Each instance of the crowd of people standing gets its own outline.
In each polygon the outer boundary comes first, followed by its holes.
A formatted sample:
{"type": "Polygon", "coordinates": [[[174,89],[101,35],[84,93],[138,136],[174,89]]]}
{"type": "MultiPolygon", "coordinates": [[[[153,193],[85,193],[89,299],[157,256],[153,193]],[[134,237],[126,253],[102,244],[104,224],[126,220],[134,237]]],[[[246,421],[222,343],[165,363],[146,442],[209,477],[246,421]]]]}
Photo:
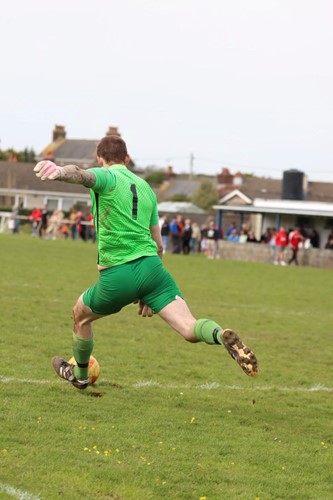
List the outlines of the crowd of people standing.
{"type": "Polygon", "coordinates": [[[42,209],[34,208],[28,217],[32,222],[32,235],[47,239],[51,239],[55,240],[60,238],[65,239],[70,238],[74,240],[81,239],[84,241],[92,240],[94,243],[96,239],[93,217],[90,211],[83,211],[72,208],[67,218],[62,210],[57,209],[52,212],[50,212],[46,204],[42,209]]]}
{"type": "MultiPolygon", "coordinates": [[[[232,223],[226,232],[226,240],[236,242],[250,242],[267,244],[271,247],[272,261],[274,265],[285,265],[294,263],[298,266],[298,252],[301,247],[308,248],[320,248],[320,242],[319,234],[316,229],[307,230],[300,226],[293,227],[287,230],[284,226],[280,226],[278,230],[272,227],[267,228],[265,232],[258,241],[255,237],[254,233],[248,230],[246,223],[242,225],[239,231],[235,223],[232,223]],[[291,250],[291,254],[286,259],[286,248],[291,250]]],[[[331,231],[324,249],[333,249],[333,230],[331,231]]]]}
{"type": "MultiPolygon", "coordinates": [[[[288,230],[282,226],[277,230],[270,226],[260,238],[256,238],[254,231],[244,222],[239,228],[234,221],[231,223],[224,233],[217,226],[215,220],[209,220],[207,224],[203,224],[199,227],[198,223],[188,218],[184,218],[179,214],[170,218],[166,215],[160,219],[160,224],[162,236],[164,253],[168,250],[175,254],[182,254],[187,255],[195,253],[203,253],[210,259],[218,258],[218,240],[223,239],[227,241],[241,243],[260,243],[269,245],[271,250],[272,258],[272,262],[276,265],[285,265],[294,263],[298,266],[298,252],[301,246],[307,247],[320,248],[319,233],[314,229],[308,231],[300,227],[296,227],[288,230]],[[289,250],[287,259],[287,248],[289,250]]],[[[326,249],[333,249],[333,231],[332,229],[325,246],[326,249]]]]}
{"type": "MultiPolygon", "coordinates": [[[[306,248],[320,248],[320,242],[319,234],[315,229],[307,230],[299,226],[288,230],[282,226],[277,230],[272,227],[267,228],[258,240],[253,231],[245,222],[238,227],[233,221],[224,233],[218,228],[214,219],[209,219],[207,223],[201,224],[179,214],[172,217],[165,215],[160,218],[160,224],[163,246],[163,252],[169,251],[174,254],[181,254],[188,255],[198,253],[204,254],[210,259],[219,258],[218,247],[218,240],[223,239],[227,241],[243,243],[247,242],[268,244],[271,250],[272,262],[276,265],[298,264],[298,251],[302,245],[306,248]],[[291,249],[287,260],[287,248],[291,249]]],[[[93,217],[89,209],[80,210],[73,207],[67,215],[61,210],[57,209],[51,212],[45,204],[43,208],[34,208],[28,217],[32,223],[32,235],[47,239],[78,239],[95,242],[96,238],[93,217]]],[[[8,229],[14,234],[20,232],[20,220],[18,207],[14,205],[8,224],[8,229]]],[[[333,250],[333,230],[331,230],[324,248],[333,250]]]]}
{"type": "Polygon", "coordinates": [[[217,227],[214,220],[209,220],[208,224],[199,225],[196,221],[192,221],[189,217],[184,219],[180,213],[170,218],[166,215],[160,219],[160,223],[163,245],[163,253],[169,250],[174,254],[181,254],[188,255],[196,253],[201,253],[206,254],[208,258],[218,258],[217,246],[217,242],[221,235],[217,227]]]}

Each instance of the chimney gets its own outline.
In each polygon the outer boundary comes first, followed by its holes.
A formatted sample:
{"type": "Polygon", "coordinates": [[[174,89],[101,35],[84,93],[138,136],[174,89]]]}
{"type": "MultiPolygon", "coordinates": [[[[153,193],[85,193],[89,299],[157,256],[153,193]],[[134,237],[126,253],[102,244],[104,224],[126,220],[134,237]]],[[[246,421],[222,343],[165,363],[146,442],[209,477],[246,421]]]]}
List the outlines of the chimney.
{"type": "Polygon", "coordinates": [[[171,165],[167,167],[164,173],[165,180],[166,179],[168,180],[176,176],[175,171],[174,173],[173,168],[171,165]]]}
{"type": "Polygon", "coordinates": [[[111,125],[106,133],[106,136],[115,135],[120,136],[120,132],[119,134],[118,129],[117,127],[113,127],[111,125]]]}
{"type": "Polygon", "coordinates": [[[218,183],[224,186],[231,185],[233,184],[233,180],[234,176],[232,175],[227,167],[223,167],[221,172],[218,176],[218,183]]]}
{"type": "Polygon", "coordinates": [[[55,125],[55,127],[53,131],[53,137],[52,135],[53,142],[55,142],[59,140],[64,139],[66,138],[66,134],[65,127],[61,125],[55,125]]]}
{"type": "Polygon", "coordinates": [[[234,186],[241,186],[243,183],[243,178],[241,173],[239,172],[237,172],[234,177],[233,182],[234,186]]]}

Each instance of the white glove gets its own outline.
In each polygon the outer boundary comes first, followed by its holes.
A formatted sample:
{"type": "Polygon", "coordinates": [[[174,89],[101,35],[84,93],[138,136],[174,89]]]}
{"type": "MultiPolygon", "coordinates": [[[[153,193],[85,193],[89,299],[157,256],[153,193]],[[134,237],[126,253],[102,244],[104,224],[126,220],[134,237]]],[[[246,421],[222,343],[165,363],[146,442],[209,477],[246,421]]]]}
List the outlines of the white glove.
{"type": "Polygon", "coordinates": [[[36,176],[40,178],[43,181],[47,179],[50,180],[60,180],[61,178],[61,167],[57,166],[54,162],[48,160],[44,160],[36,164],[34,168],[34,172],[36,172],[36,176]]]}

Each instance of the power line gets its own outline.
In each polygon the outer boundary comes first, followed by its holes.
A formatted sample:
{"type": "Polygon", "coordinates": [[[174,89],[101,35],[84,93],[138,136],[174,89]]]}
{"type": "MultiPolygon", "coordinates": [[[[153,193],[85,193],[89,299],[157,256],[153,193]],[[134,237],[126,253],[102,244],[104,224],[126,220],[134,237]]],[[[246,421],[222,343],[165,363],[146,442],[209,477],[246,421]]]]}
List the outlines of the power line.
{"type": "MultiPolygon", "coordinates": [[[[243,169],[248,171],[251,170],[256,171],[281,172],[293,167],[274,167],[258,165],[253,165],[239,163],[235,164],[225,160],[221,160],[206,158],[196,157],[195,158],[196,162],[197,161],[209,163],[213,163],[221,167],[226,166],[235,169],[243,169]]],[[[189,156],[172,156],[167,158],[134,158],[134,161],[140,161],[161,162],[168,163],[179,160],[187,160],[188,162],[189,156]]],[[[313,175],[332,175],[332,167],[327,170],[316,170],[313,175]]],[[[194,157],[193,156],[193,160],[190,159],[193,163],[194,157]]],[[[304,168],[305,171],[309,168],[304,168]]],[[[192,162],[192,170],[193,168],[193,164],[192,162]]]]}

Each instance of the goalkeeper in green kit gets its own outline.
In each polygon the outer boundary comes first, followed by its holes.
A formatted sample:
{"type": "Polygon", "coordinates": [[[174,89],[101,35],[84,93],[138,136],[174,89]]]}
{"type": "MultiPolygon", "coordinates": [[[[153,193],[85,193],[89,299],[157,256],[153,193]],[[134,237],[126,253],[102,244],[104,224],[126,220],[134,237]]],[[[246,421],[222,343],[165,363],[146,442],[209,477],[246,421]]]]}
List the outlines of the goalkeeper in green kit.
{"type": "Polygon", "coordinates": [[[77,388],[84,389],[88,386],[88,362],[93,350],[93,339],[92,322],[100,318],[119,312],[124,306],[138,301],[138,313],[143,316],[152,316],[155,312],[186,340],[192,343],[202,341],[208,344],[222,344],[247,375],[254,376],[258,371],[256,357],[250,348],[246,346],[235,332],[229,329],[224,329],[212,319],[194,319],[173,278],[164,267],[162,261],[163,249],[158,217],[156,196],[147,182],[128,170],[126,166],[130,160],[124,140],[115,134],[102,138],[97,147],[97,159],[99,167],[87,169],[74,165],[59,166],[48,160],[39,162],[33,170],[42,181],[60,181],[82,185],[90,189],[98,249],[98,261],[99,280],[79,297],[73,309],[74,326],[72,347],[76,365],[74,366],[58,356],[53,357],[52,365],[58,376],[68,381],[77,388]]]}

